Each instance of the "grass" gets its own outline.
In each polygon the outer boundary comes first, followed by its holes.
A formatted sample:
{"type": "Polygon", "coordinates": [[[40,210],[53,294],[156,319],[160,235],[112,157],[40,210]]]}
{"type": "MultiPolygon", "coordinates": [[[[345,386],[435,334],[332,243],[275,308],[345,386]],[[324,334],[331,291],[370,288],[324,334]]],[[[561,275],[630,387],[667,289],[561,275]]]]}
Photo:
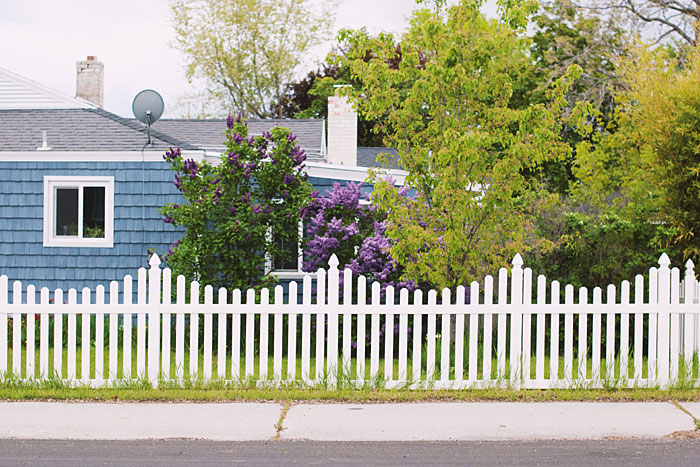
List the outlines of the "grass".
{"type": "Polygon", "coordinates": [[[697,389],[681,388],[672,388],[665,390],[653,388],[617,389],[568,389],[546,390],[485,389],[472,390],[420,390],[368,388],[359,389],[342,386],[335,390],[320,388],[305,388],[294,384],[281,388],[240,387],[218,381],[208,382],[193,382],[187,387],[175,387],[166,383],[154,389],[148,382],[140,381],[121,383],[115,387],[90,388],[85,386],[70,387],[56,379],[39,382],[6,379],[0,383],[0,400],[71,400],[94,401],[193,401],[198,402],[251,401],[272,401],[281,402],[304,401],[370,403],[403,402],[474,401],[549,402],[562,401],[700,401],[700,393],[697,389]]]}

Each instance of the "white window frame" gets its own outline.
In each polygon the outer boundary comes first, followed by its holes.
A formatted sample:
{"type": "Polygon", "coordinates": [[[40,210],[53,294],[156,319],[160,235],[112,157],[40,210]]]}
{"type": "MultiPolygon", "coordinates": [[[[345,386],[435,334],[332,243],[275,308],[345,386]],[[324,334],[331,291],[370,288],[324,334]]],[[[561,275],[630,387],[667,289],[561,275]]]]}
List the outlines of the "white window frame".
{"type": "Polygon", "coordinates": [[[76,247],[99,248],[113,248],[114,214],[114,177],[110,176],[44,176],[44,204],[43,227],[43,246],[48,247],[76,247]],[[105,187],[105,238],[82,238],[82,204],[84,187],[105,187]],[[56,218],[56,192],[58,188],[75,188],[79,189],[78,204],[79,208],[78,213],[78,236],[55,236],[56,218]]]}
{"type": "MultiPolygon", "coordinates": [[[[296,270],[288,269],[273,269],[273,257],[269,252],[265,254],[266,264],[266,272],[280,279],[297,279],[301,278],[308,273],[302,271],[303,265],[303,221],[300,220],[298,224],[298,249],[297,268],[296,270]]],[[[269,228],[267,234],[269,240],[272,240],[272,232],[269,228]]]]}

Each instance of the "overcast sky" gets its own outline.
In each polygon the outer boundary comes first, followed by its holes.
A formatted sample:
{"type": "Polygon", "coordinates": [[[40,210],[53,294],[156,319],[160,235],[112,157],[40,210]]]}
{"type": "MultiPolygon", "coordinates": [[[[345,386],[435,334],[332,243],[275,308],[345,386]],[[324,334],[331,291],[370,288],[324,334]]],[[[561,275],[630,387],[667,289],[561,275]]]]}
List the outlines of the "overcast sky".
{"type": "MultiPolygon", "coordinates": [[[[95,54],[105,65],[105,109],[123,116],[131,116],[131,101],[141,89],[151,88],[160,92],[166,104],[165,117],[178,117],[172,106],[178,97],[191,90],[184,77],[183,62],[180,53],[169,46],[174,37],[170,23],[169,0],[0,0],[0,67],[4,68],[71,96],[75,94],[75,62],[95,54]]],[[[367,27],[370,32],[388,31],[402,32],[407,24],[406,20],[415,6],[414,0],[340,0],[335,29],[367,27]]],[[[331,40],[318,51],[317,61],[321,61],[331,46],[331,40]]],[[[495,11],[494,0],[490,0],[487,9],[488,14],[495,11]]]]}

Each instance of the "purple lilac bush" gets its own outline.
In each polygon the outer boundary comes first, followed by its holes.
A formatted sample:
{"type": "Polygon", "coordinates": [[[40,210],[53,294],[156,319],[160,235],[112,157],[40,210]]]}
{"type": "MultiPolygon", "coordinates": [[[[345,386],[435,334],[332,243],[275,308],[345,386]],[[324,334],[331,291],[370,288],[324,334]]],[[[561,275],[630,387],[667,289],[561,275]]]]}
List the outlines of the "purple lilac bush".
{"type": "Polygon", "coordinates": [[[389,251],[391,244],[385,233],[385,214],[379,211],[371,204],[362,204],[361,184],[348,182],[344,186],[336,182],[331,190],[326,191],[326,196],[321,196],[318,191],[311,192],[311,202],[302,208],[301,216],[305,223],[305,233],[303,271],[314,272],[320,268],[327,268],[331,255],[336,254],[340,262],[340,269],[349,268],[355,277],[362,275],[370,281],[376,281],[380,283],[383,295],[388,286],[413,290],[417,287],[413,280],[401,280],[401,270],[391,256],[389,251]]]}
{"type": "Polygon", "coordinates": [[[264,287],[274,281],[265,269],[266,253],[276,258],[297,257],[297,248],[285,249],[279,245],[296,245],[300,209],[309,199],[311,187],[304,172],[305,153],[295,142],[295,137],[286,129],[277,127],[261,136],[248,136],[248,128],[240,116],[227,118],[225,152],[218,165],[184,158],[179,149],[168,151],[164,157],[175,173],[174,184],[182,194],[183,203],[166,205],[160,209],[164,222],[184,229],[184,236],[172,246],[164,258],[175,274],[182,274],[190,280],[198,280],[201,285],[232,288],[264,287]],[[274,241],[269,231],[274,232],[274,238],[285,242],[274,241]]]}

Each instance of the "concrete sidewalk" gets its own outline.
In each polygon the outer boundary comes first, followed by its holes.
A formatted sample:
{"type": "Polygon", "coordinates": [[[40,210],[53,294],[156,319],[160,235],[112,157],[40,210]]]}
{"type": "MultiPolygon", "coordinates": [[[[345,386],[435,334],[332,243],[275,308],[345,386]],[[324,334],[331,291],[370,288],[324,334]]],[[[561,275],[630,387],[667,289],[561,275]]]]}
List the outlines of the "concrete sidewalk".
{"type": "Polygon", "coordinates": [[[694,418],[700,418],[700,403],[680,403],[685,411],[669,402],[598,403],[592,402],[513,403],[503,402],[360,404],[317,404],[303,403],[292,405],[285,414],[283,405],[274,403],[110,403],[8,402],[1,402],[0,407],[0,438],[37,439],[95,439],[118,440],[183,438],[236,441],[283,439],[290,440],[361,441],[467,440],[597,439],[614,438],[661,438],[676,432],[696,429],[694,418]]]}

